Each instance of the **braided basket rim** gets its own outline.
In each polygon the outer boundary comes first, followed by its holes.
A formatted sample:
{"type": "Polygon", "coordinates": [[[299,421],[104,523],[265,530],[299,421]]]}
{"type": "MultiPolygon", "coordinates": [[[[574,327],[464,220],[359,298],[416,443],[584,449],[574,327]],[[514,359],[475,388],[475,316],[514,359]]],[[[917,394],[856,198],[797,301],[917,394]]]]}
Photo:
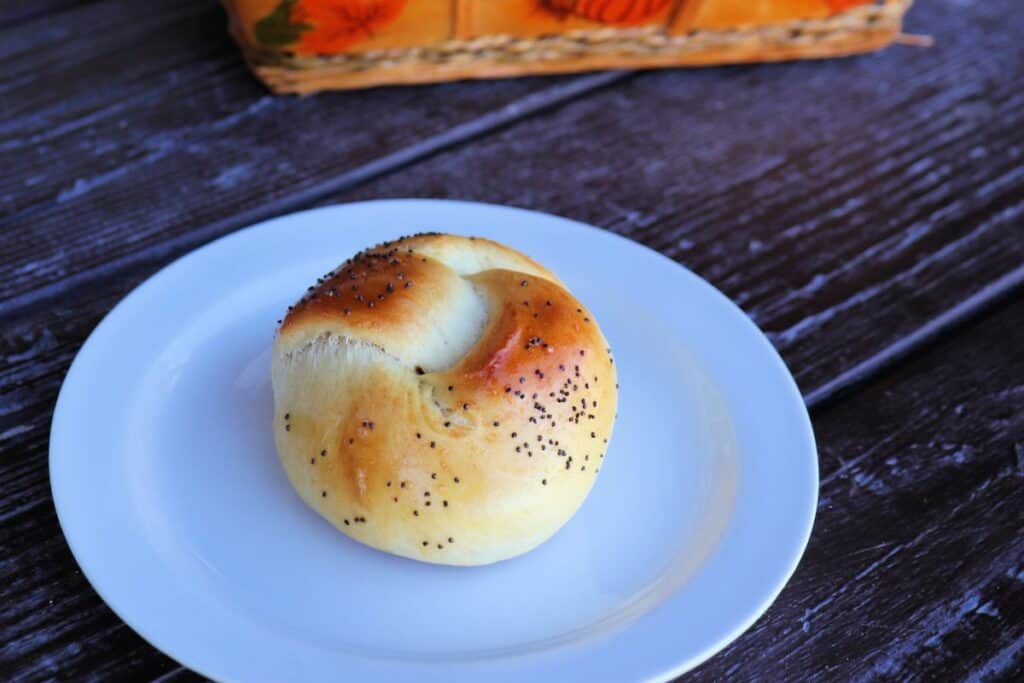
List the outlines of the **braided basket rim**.
{"type": "Polygon", "coordinates": [[[869,29],[886,30],[898,29],[913,0],[882,0],[872,4],[855,7],[824,18],[797,20],[778,24],[745,26],[729,29],[697,29],[671,36],[663,26],[632,28],[605,27],[526,37],[503,34],[493,34],[470,39],[451,39],[429,45],[403,48],[381,49],[332,55],[303,56],[253,45],[233,31],[249,62],[255,67],[274,67],[295,70],[308,70],[329,67],[335,72],[358,71],[379,68],[389,68],[412,63],[430,64],[469,63],[478,60],[513,62],[548,61],[593,55],[654,56],[680,55],[706,49],[752,48],[761,45],[778,45],[821,44],[869,29]]]}

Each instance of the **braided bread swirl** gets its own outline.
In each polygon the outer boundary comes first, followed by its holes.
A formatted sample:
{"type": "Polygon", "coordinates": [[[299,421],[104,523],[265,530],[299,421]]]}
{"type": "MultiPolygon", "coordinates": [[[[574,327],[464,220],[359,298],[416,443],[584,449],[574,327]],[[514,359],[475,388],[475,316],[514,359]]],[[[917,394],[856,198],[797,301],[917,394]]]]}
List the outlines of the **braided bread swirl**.
{"type": "Polygon", "coordinates": [[[617,402],[616,374],[608,345],[592,315],[550,271],[518,252],[490,240],[424,233],[362,251],[317,282],[288,313],[278,331],[273,355],[274,431],[278,453],[292,485],[307,504],[348,536],[375,548],[423,562],[478,566],[516,556],[544,542],[571,518],[592,488],[610,438],[617,402]]]}

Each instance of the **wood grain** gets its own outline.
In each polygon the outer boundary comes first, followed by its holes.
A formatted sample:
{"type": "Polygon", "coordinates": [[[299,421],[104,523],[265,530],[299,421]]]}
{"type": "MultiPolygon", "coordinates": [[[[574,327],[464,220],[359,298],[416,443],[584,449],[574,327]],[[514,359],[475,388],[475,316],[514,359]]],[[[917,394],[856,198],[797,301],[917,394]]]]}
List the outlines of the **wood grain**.
{"type": "Polygon", "coordinates": [[[793,680],[816,681],[919,680],[1020,680],[1024,663],[1024,410],[1024,300],[1019,300],[965,332],[949,339],[842,404],[814,416],[814,426],[820,449],[822,485],[814,534],[797,573],[770,611],[746,634],[696,672],[692,680],[793,680]]]}
{"type": "Polygon", "coordinates": [[[327,94],[313,98],[273,97],[248,73],[226,31],[223,11],[207,0],[137,2],[108,0],[43,18],[0,34],[0,169],[0,289],[2,306],[47,284],[67,292],[81,273],[109,272],[111,265],[187,232],[205,240],[266,216],[253,208],[273,207],[272,212],[284,212],[358,179],[388,170],[488,130],[474,123],[483,118],[493,127],[604,84],[608,75],[581,79],[536,79],[327,94]]]}
{"type": "MultiPolygon", "coordinates": [[[[0,340],[0,483],[0,671],[9,672],[3,678],[16,681],[67,680],[147,680],[178,667],[176,663],[153,650],[106,607],[85,580],[60,533],[50,493],[47,467],[48,427],[56,392],[75,349],[81,344],[79,322],[69,307],[44,313],[41,318],[5,327],[0,340]]],[[[84,298],[80,302],[86,309],[97,301],[84,298]]]]}
{"type": "Polygon", "coordinates": [[[28,2],[21,0],[0,0],[0,29],[22,23],[85,4],[96,0],[35,0],[28,2]]]}
{"type": "Polygon", "coordinates": [[[808,392],[887,346],[1024,262],[1024,49],[1006,23],[1024,32],[1024,16],[1004,1],[971,6],[970,22],[944,19],[955,14],[953,3],[925,3],[909,20],[934,32],[938,46],[931,50],[893,49],[881,55],[826,63],[799,63],[773,67],[645,74],[494,136],[326,201],[409,195],[474,199],[532,207],[573,217],[628,235],[679,261],[722,289],[766,330],[808,392]]]}
{"type": "MultiPolygon", "coordinates": [[[[519,204],[592,221],[663,251],[719,286],[765,327],[810,395],[876,358],[888,359],[859,382],[950,332],[949,311],[958,326],[969,320],[989,282],[1009,283],[999,297],[1019,296],[1024,254],[1024,138],[1024,19],[1010,0],[965,5],[949,0],[918,4],[909,28],[936,34],[936,49],[894,49],[877,56],[836,62],[497,84],[470,84],[283,100],[264,98],[223,37],[219,12],[210,3],[106,0],[57,14],[31,31],[0,32],[0,169],[0,344],[0,669],[16,680],[142,679],[191,680],[195,677],[152,649],[111,613],[80,575],[55,522],[46,467],[49,422],[59,383],[86,335],[119,298],[159,266],[198,243],[262,217],[312,203],[384,196],[449,196],[519,204]],[[891,352],[907,339],[915,340],[903,355],[891,352]]],[[[776,607],[734,646],[693,675],[714,680],[843,680],[921,677],[1011,681],[1023,666],[1020,483],[1024,474],[1021,415],[1024,317],[1019,302],[854,395],[834,399],[815,419],[823,466],[822,508],[807,559],[776,607]]]]}
{"type": "MultiPolygon", "coordinates": [[[[12,36],[0,50],[0,62],[14,62],[14,79],[0,105],[23,113],[0,148],[18,160],[19,173],[0,181],[0,235],[0,248],[11,254],[18,271],[0,269],[0,298],[8,311],[39,300],[40,285],[47,295],[58,295],[82,281],[144,260],[166,240],[177,239],[177,252],[213,237],[252,221],[295,208],[340,183],[332,182],[388,149],[404,149],[408,139],[393,141],[387,135],[402,136],[425,120],[442,130],[450,112],[512,110],[499,125],[515,119],[523,89],[504,98],[509,89],[541,87],[552,82],[545,79],[338,94],[307,100],[268,98],[245,73],[235,50],[222,31],[223,16],[207,2],[157,3],[151,12],[125,0],[108,0],[75,15],[70,24],[48,21],[38,31],[12,36]],[[353,135],[370,125],[389,125],[386,135],[353,135]],[[33,240],[1,239],[23,233],[28,225],[39,235],[33,240]],[[74,31],[81,25],[99,26],[99,32],[74,31]],[[42,158],[26,162],[26,150],[32,150],[42,158]],[[36,87],[43,77],[58,89],[36,87]],[[338,157],[357,163],[339,168],[338,157]]],[[[784,103],[801,110],[814,104],[799,85],[787,80],[788,88],[762,87],[757,94],[766,115],[776,116],[784,103]]],[[[720,116],[716,107],[736,96],[722,69],[692,78],[696,88],[720,81],[690,116],[720,116]]],[[[717,159],[719,165],[745,164],[744,150],[714,142],[731,155],[717,159]]],[[[922,20],[952,23],[957,7],[940,6],[922,20]]],[[[995,3],[971,11],[986,14],[982,19],[998,23],[1002,6],[995,3]]],[[[949,59],[944,69],[965,80],[975,75],[949,59]]],[[[1019,63],[998,73],[1003,81],[1015,79],[1019,63]]],[[[692,74],[678,73],[674,82],[686,86],[692,74]]],[[[358,173],[339,184],[344,187],[367,176],[358,173]]],[[[938,87],[934,78],[918,77],[925,87],[938,87]]],[[[898,103],[892,78],[889,106],[898,103]]],[[[886,62],[868,61],[879,72],[887,68],[886,62]]],[[[876,78],[871,69],[862,69],[862,78],[876,78]]],[[[710,191],[730,191],[719,182],[710,191]]]]}

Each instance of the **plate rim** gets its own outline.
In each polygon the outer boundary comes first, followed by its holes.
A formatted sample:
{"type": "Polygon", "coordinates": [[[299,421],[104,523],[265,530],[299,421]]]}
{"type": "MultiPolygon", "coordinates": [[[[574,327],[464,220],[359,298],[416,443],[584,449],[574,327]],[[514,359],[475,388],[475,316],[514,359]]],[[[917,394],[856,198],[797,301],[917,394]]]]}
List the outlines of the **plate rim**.
{"type": "MultiPolygon", "coordinates": [[[[95,574],[97,568],[82,561],[86,554],[78,544],[82,539],[74,539],[70,497],[59,473],[61,453],[69,413],[68,396],[83,368],[118,316],[124,315],[131,304],[162,284],[174,271],[186,267],[200,255],[221,249],[229,249],[232,242],[251,238],[256,231],[276,229],[293,221],[301,221],[317,216],[356,210],[377,208],[387,212],[391,207],[452,208],[476,212],[511,212],[525,220],[538,219],[582,229],[621,241],[630,248],[638,248],[681,272],[706,295],[714,299],[745,325],[748,336],[770,355],[780,390],[789,406],[798,408],[794,415],[810,468],[806,503],[803,516],[794,522],[794,543],[785,566],[774,579],[759,604],[750,605],[744,618],[738,620],[733,628],[705,646],[700,652],[681,659],[674,665],[646,675],[646,680],[663,680],[672,678],[704,662],[740,636],[764,614],[788,583],[803,556],[812,533],[819,495],[819,462],[813,429],[804,399],[791,373],[778,352],[765,335],[742,309],[711,284],[681,264],[645,245],[611,231],[563,216],[517,207],[458,200],[406,198],[402,199],[381,199],[337,204],[284,214],[228,233],[181,255],[162,267],[124,295],[93,329],[77,352],[62,382],[51,420],[48,460],[51,491],[61,530],[76,562],[92,588],[116,615],[151,645],[179,663],[216,679],[231,678],[216,670],[225,668],[189,660],[138,619],[131,618],[131,605],[124,605],[95,574]]],[[[554,647],[554,653],[577,644],[569,643],[554,647]]],[[[625,632],[635,627],[635,622],[622,627],[625,632]]],[[[505,662],[503,657],[490,661],[505,662]]],[[[533,657],[532,652],[520,656],[533,657]]]]}

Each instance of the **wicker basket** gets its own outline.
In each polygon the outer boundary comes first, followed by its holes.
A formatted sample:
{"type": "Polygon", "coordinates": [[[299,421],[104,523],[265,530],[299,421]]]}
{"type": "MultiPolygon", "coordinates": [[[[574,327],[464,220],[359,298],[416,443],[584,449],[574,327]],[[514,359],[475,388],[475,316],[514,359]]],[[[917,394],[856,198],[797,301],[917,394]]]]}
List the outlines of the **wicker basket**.
{"type": "Polygon", "coordinates": [[[902,19],[912,0],[224,0],[230,17],[230,27],[254,72],[276,93],[300,93],[381,85],[580,71],[609,68],[640,68],[830,57],[874,50],[890,43],[900,34],[902,19]]]}

